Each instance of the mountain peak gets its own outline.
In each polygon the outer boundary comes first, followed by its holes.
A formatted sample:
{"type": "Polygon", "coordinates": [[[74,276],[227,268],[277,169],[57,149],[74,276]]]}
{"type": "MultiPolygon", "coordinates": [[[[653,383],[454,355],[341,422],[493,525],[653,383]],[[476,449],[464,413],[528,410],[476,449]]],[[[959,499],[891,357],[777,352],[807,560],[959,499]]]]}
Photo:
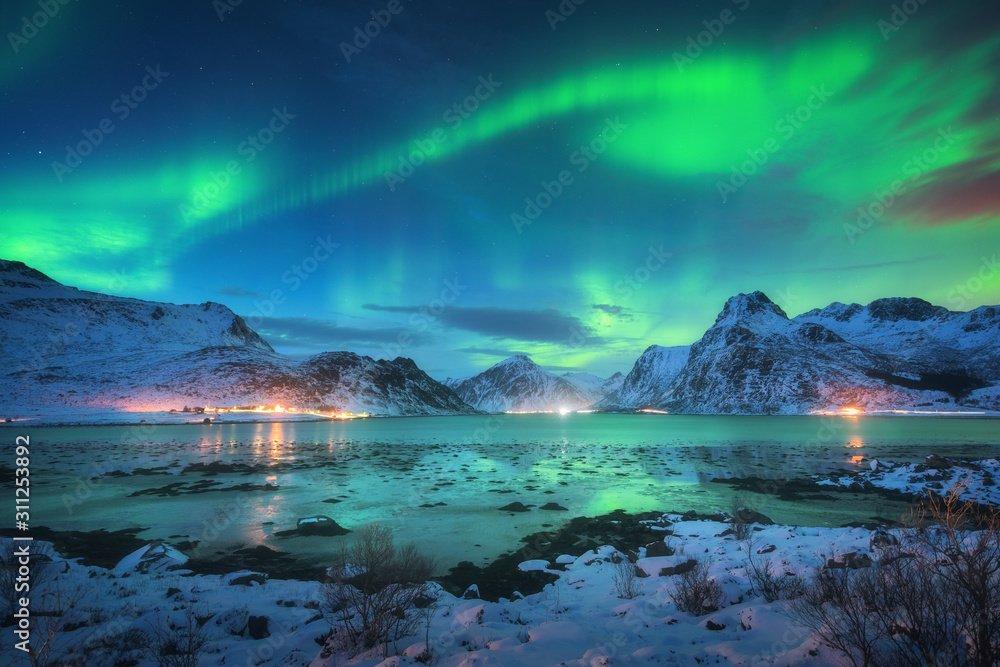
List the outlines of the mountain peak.
{"type": "Polygon", "coordinates": [[[923,299],[902,297],[893,297],[878,299],[868,304],[867,309],[872,319],[883,321],[898,321],[902,320],[917,321],[923,321],[950,314],[946,308],[933,305],[923,299]]]}
{"type": "Polygon", "coordinates": [[[494,365],[493,368],[506,367],[506,366],[526,364],[533,366],[538,366],[535,362],[526,355],[522,354],[517,354],[506,359],[494,365]]]}
{"type": "Polygon", "coordinates": [[[788,319],[787,314],[761,291],[755,291],[749,294],[740,293],[730,298],[717,318],[715,323],[717,324],[727,319],[743,319],[764,314],[773,314],[784,320],[788,319]]]}

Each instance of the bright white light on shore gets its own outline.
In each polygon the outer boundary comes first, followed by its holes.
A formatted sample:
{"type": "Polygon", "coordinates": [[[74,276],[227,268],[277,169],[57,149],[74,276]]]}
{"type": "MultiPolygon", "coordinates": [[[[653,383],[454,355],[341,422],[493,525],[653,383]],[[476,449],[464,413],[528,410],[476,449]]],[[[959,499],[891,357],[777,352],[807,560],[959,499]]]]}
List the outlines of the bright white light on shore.
{"type": "Polygon", "coordinates": [[[572,411],[568,408],[564,407],[560,407],[558,411],[560,413],[559,414],[563,415],[567,414],[572,411]]]}

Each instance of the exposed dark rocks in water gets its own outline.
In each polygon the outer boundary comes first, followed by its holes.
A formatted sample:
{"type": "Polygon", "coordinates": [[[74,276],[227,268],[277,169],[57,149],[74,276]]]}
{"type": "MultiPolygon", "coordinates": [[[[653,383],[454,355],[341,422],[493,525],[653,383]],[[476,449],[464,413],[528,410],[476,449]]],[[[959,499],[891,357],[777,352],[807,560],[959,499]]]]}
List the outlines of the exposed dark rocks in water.
{"type": "Polygon", "coordinates": [[[516,501],[497,509],[502,511],[515,512],[526,512],[530,510],[531,505],[525,505],[520,502],[516,501]]]}
{"type": "Polygon", "coordinates": [[[549,502],[551,503],[547,503],[539,508],[540,510],[559,511],[568,511],[568,509],[554,502],[549,502]]]}
{"type": "Polygon", "coordinates": [[[341,526],[330,517],[323,515],[315,515],[311,517],[300,518],[297,522],[296,528],[282,531],[276,531],[274,536],[281,537],[306,536],[338,536],[347,534],[351,531],[341,526]]]}
{"type": "MultiPolygon", "coordinates": [[[[121,559],[152,541],[135,537],[150,528],[132,528],[115,531],[98,530],[92,531],[56,531],[44,526],[33,526],[31,530],[33,539],[51,542],[57,552],[68,558],[80,558],[83,565],[95,566],[110,569],[114,568],[121,559]]],[[[2,529],[0,536],[13,537],[22,535],[13,529],[2,529]]]]}
{"type": "MultiPolygon", "coordinates": [[[[664,531],[653,531],[646,522],[655,521],[661,526],[670,524],[661,520],[662,512],[629,514],[620,509],[611,513],[596,517],[575,517],[558,530],[537,532],[521,539],[523,546],[518,551],[502,555],[482,568],[466,561],[451,569],[448,574],[437,579],[445,589],[459,597],[473,584],[478,585],[480,597],[485,600],[496,601],[501,597],[512,598],[515,591],[527,595],[541,591],[547,583],[555,581],[557,575],[552,572],[540,571],[522,572],[517,567],[525,560],[544,559],[552,563],[560,555],[579,556],[597,547],[608,544],[623,552],[637,551],[639,547],[663,538],[664,531]]],[[[553,564],[549,570],[558,569],[553,564]]]]}

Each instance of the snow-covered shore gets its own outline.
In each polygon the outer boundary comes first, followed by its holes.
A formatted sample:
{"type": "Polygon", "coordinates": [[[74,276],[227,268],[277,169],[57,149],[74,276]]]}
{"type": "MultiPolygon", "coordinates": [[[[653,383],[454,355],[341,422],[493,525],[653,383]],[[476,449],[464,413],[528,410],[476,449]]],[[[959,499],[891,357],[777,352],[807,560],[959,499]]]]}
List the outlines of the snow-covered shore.
{"type": "Polygon", "coordinates": [[[929,455],[923,463],[909,463],[903,464],[873,459],[866,470],[847,472],[841,475],[825,475],[812,478],[821,486],[833,486],[861,490],[886,490],[915,495],[925,495],[929,490],[943,496],[960,486],[959,499],[983,504],[1000,505],[1000,489],[995,481],[1000,472],[1000,461],[993,459],[969,460],[929,455]]]}
{"type": "MultiPolygon", "coordinates": [[[[154,543],[123,557],[113,569],[98,567],[56,554],[47,543],[36,542],[49,557],[32,562],[32,599],[38,612],[51,603],[45,591],[74,602],[50,645],[56,652],[72,654],[70,664],[111,665],[122,659],[137,665],[156,665],[155,653],[194,624],[201,644],[198,665],[271,665],[389,667],[420,664],[429,647],[435,664],[447,667],[583,665],[843,665],[844,658],[787,615],[789,600],[768,601],[755,589],[748,568],[748,554],[775,575],[805,582],[832,559],[845,567],[868,567],[877,556],[876,545],[898,530],[870,524],[839,527],[808,527],[770,524],[768,518],[752,513],[752,540],[738,540],[728,516],[687,513],[600,516],[605,536],[610,526],[642,528],[641,546],[621,551],[608,544],[596,546],[571,529],[531,541],[513,558],[519,570],[551,582],[526,595],[512,589],[501,597],[479,599],[477,586],[461,594],[452,579],[449,592],[436,582],[430,585],[438,602],[429,626],[388,646],[350,657],[326,644],[331,631],[330,619],[324,615],[320,582],[279,579],[281,566],[270,569],[273,575],[242,569],[222,574],[197,574],[183,552],[170,544],[154,543]],[[707,563],[707,574],[721,589],[721,600],[711,612],[695,615],[678,604],[681,575],[694,558],[707,563]],[[621,563],[633,566],[632,595],[623,593],[621,563]]],[[[945,459],[931,455],[925,463],[900,465],[873,461],[868,470],[812,481],[816,484],[888,489],[915,495],[931,490],[941,494],[961,484],[968,499],[996,505],[998,497],[994,481],[1000,461],[945,459]]],[[[35,613],[31,622],[36,641],[55,620],[35,613]]],[[[0,656],[24,657],[7,641],[0,649],[0,656]]],[[[12,554],[13,541],[0,538],[0,553],[12,554]]]]}
{"type": "MultiPolygon", "coordinates": [[[[436,586],[439,607],[429,629],[436,665],[510,665],[689,664],[721,661],[733,664],[840,665],[839,658],[780,613],[784,602],[769,603],[749,593],[745,550],[720,520],[684,520],[678,514],[647,522],[666,535],[661,545],[638,549],[638,597],[621,599],[614,581],[619,552],[607,545],[576,556],[541,552],[521,565],[521,569],[541,569],[559,578],[538,593],[494,602],[456,597],[436,586]],[[709,573],[722,587],[723,601],[717,611],[700,617],[679,610],[674,600],[678,577],[667,572],[695,557],[710,559],[709,573]]],[[[54,555],[47,572],[56,574],[62,591],[82,590],[68,627],[73,629],[59,635],[58,645],[74,649],[83,664],[100,665],[122,650],[141,664],[156,664],[136,648],[129,651],[136,630],[153,633],[153,628],[185,627],[184,609],[193,609],[206,640],[201,653],[200,665],[383,665],[418,664],[415,658],[425,650],[423,635],[401,640],[389,649],[389,656],[370,654],[348,659],[341,655],[321,655],[321,645],[331,627],[320,611],[320,583],[278,580],[244,570],[220,576],[196,574],[184,569],[184,556],[167,545],[153,545],[127,557],[112,570],[85,565],[54,555]]],[[[809,528],[775,525],[756,527],[755,544],[762,557],[787,574],[804,578],[833,554],[868,553],[871,531],[861,528],[809,528]]]]}
{"type": "Polygon", "coordinates": [[[213,424],[236,423],[265,423],[329,421],[329,416],[315,413],[245,411],[194,413],[196,412],[133,411],[101,409],[87,410],[76,408],[67,408],[62,410],[48,409],[35,412],[22,414],[7,421],[0,420],[0,427],[31,428],[40,427],[103,426],[168,425],[204,425],[206,418],[213,424]]]}

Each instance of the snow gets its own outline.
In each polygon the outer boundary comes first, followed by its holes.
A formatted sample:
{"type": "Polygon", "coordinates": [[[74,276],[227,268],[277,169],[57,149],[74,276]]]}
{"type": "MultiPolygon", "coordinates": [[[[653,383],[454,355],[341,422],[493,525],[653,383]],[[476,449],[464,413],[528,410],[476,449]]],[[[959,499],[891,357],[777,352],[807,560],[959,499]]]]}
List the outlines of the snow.
{"type": "Polygon", "coordinates": [[[480,374],[450,385],[462,400],[479,410],[487,412],[512,412],[573,411],[590,405],[604,395],[594,389],[597,383],[603,385],[606,381],[587,374],[574,374],[569,377],[553,375],[524,355],[516,355],[496,364],[480,374]]]}
{"type": "Polygon", "coordinates": [[[602,408],[614,409],[620,407],[632,408],[658,405],[665,400],[668,388],[687,362],[690,354],[690,346],[665,347],[653,345],[647,348],[639,358],[628,375],[624,378],[620,387],[598,405],[602,408]]]}
{"type": "MultiPolygon", "coordinates": [[[[446,667],[495,664],[505,666],[687,664],[721,661],[737,665],[840,665],[837,655],[817,645],[809,633],[780,613],[787,602],[768,603],[750,594],[742,543],[719,535],[727,526],[714,520],[684,521],[675,513],[662,517],[672,522],[676,535],[667,538],[678,552],[675,556],[639,559],[639,566],[651,576],[637,579],[641,595],[631,600],[618,597],[614,582],[616,550],[608,545],[575,557],[557,553],[523,563],[522,570],[546,569],[560,578],[541,592],[518,599],[495,602],[459,599],[435,587],[439,605],[428,632],[437,664],[446,667]],[[677,576],[658,576],[661,568],[696,556],[710,558],[709,575],[721,584],[726,598],[718,610],[700,617],[678,610],[673,599],[677,576]],[[565,571],[549,569],[550,561],[564,564],[565,571]]],[[[168,617],[179,624],[184,607],[191,606],[210,618],[205,625],[209,638],[199,665],[244,664],[252,655],[256,665],[370,665],[378,667],[420,664],[414,659],[424,651],[424,632],[398,641],[387,657],[374,650],[357,657],[321,654],[320,645],[331,627],[319,612],[321,596],[319,583],[269,579],[247,585],[230,584],[253,573],[244,570],[223,575],[194,575],[180,566],[144,571],[139,563],[156,545],[150,545],[127,556],[111,571],[54,557],[62,584],[81,587],[88,593],[76,610],[92,619],[66,635],[82,647],[92,638],[132,628],[146,629],[168,617]],[[249,616],[266,616],[269,638],[251,639],[245,623],[249,616]]],[[[870,531],[860,528],[803,528],[774,525],[757,527],[756,544],[776,546],[762,558],[793,576],[807,577],[833,553],[869,553],[870,531]]],[[[139,665],[154,664],[140,656],[139,665]]],[[[91,664],[104,664],[93,654],[91,664]]]]}
{"type": "MultiPolygon", "coordinates": [[[[1000,505],[1000,490],[995,481],[1000,474],[1000,461],[993,459],[979,460],[972,462],[963,460],[939,459],[941,468],[923,463],[909,463],[903,464],[877,460],[871,462],[870,469],[843,476],[813,476],[819,485],[849,487],[853,484],[892,490],[914,495],[923,495],[932,490],[939,495],[946,495],[956,488],[960,488],[959,499],[986,504],[1000,505]]],[[[938,457],[929,457],[929,461],[938,457]]]]}

